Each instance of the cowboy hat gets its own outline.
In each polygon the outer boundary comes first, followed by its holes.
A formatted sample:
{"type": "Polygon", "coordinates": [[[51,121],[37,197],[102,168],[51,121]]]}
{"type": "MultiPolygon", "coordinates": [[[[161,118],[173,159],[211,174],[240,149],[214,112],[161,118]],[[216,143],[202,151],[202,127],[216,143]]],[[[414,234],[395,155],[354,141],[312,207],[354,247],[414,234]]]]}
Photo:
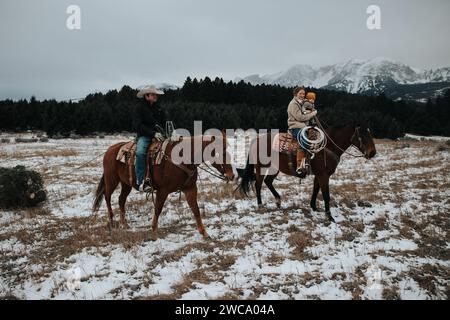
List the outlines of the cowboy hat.
{"type": "Polygon", "coordinates": [[[137,96],[138,98],[142,98],[146,95],[149,94],[164,95],[164,92],[160,90],[159,90],[153,85],[149,85],[142,87],[138,93],[137,92],[137,96]]]}

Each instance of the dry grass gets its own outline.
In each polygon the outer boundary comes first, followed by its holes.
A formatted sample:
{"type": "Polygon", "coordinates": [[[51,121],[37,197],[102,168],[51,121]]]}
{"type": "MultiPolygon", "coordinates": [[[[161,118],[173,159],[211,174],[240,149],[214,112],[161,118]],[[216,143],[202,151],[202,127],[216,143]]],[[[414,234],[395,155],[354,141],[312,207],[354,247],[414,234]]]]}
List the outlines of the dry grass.
{"type": "Polygon", "coordinates": [[[16,151],[8,155],[8,159],[20,160],[24,160],[30,158],[36,158],[42,157],[40,158],[55,157],[75,157],[79,155],[79,152],[76,151],[72,149],[42,149],[44,150],[24,151],[16,151]]]}
{"type": "Polygon", "coordinates": [[[48,207],[44,206],[37,206],[39,207],[30,208],[25,210],[23,216],[24,218],[29,219],[36,218],[40,216],[49,216],[51,215],[51,211],[48,207]]]}
{"type": "Polygon", "coordinates": [[[388,230],[389,228],[388,220],[386,216],[387,215],[383,215],[379,217],[373,222],[373,223],[375,230],[378,231],[388,230]]]}
{"type": "Polygon", "coordinates": [[[441,283],[436,279],[436,275],[441,274],[444,278],[449,279],[450,275],[450,271],[446,268],[439,265],[424,264],[421,268],[412,268],[408,271],[401,274],[401,276],[408,276],[415,280],[421,288],[430,294],[437,295],[437,286],[441,284],[445,284],[446,283],[441,283]]]}
{"type": "Polygon", "coordinates": [[[382,298],[385,300],[400,300],[399,289],[397,286],[387,287],[385,286],[383,289],[382,294],[382,298]]]}
{"type": "Polygon", "coordinates": [[[306,249],[310,246],[312,237],[311,233],[310,233],[300,230],[292,232],[291,232],[287,240],[290,246],[294,248],[293,252],[292,254],[295,259],[302,260],[306,260],[310,258],[310,254],[306,252],[306,249]]]}
{"type": "Polygon", "coordinates": [[[266,262],[270,265],[274,266],[279,265],[285,260],[285,257],[279,253],[273,252],[266,258],[266,262]]]}
{"type": "MultiPolygon", "coordinates": [[[[111,231],[106,226],[103,221],[94,216],[85,218],[71,218],[61,219],[50,217],[40,223],[33,228],[24,225],[16,230],[0,234],[0,241],[13,238],[17,238],[22,243],[30,247],[25,253],[30,263],[43,266],[39,272],[33,274],[32,277],[38,279],[51,272],[58,266],[58,262],[63,261],[73,255],[87,248],[104,248],[114,244],[122,245],[127,250],[131,250],[132,248],[150,240],[150,234],[148,230],[138,231],[131,231],[118,229],[111,231]]],[[[0,264],[5,264],[11,259],[11,255],[4,255],[0,257],[0,264]]],[[[16,258],[21,256],[19,253],[16,258]]]]}
{"type": "Polygon", "coordinates": [[[362,290],[361,285],[363,286],[366,284],[356,281],[346,281],[348,282],[344,282],[341,286],[344,290],[351,292],[353,301],[354,300],[360,300],[363,292],[363,288],[362,290]]]}
{"type": "MultiPolygon", "coordinates": [[[[144,299],[155,300],[179,299],[186,293],[195,287],[195,283],[201,283],[206,284],[212,281],[221,281],[226,275],[226,271],[234,264],[236,257],[232,255],[218,256],[211,255],[208,258],[199,260],[196,263],[198,268],[184,275],[182,281],[177,283],[172,286],[173,292],[167,295],[158,295],[145,297],[144,299]]],[[[188,250],[192,246],[188,245],[180,250],[182,251],[188,250]]],[[[229,294],[227,298],[231,299],[236,295],[229,294]]],[[[178,250],[177,254],[179,254],[178,250]]]]}
{"type": "Polygon", "coordinates": [[[356,231],[352,230],[346,231],[343,230],[343,234],[335,239],[337,240],[335,241],[340,242],[351,242],[355,240],[355,239],[359,237],[359,235],[356,231]]]}
{"type": "MultiPolygon", "coordinates": [[[[408,147],[397,142],[383,141],[378,151],[392,154],[391,162],[381,162],[366,172],[365,167],[338,170],[331,180],[332,205],[345,218],[336,225],[341,234],[335,238],[338,247],[342,247],[351,242],[356,246],[363,241],[377,244],[380,231],[395,231],[391,239],[406,239],[416,242],[417,250],[389,251],[381,250],[367,253],[374,259],[383,256],[399,259],[432,258],[449,262],[450,256],[448,248],[450,223],[446,209],[450,204],[447,193],[449,180],[441,177],[450,176],[450,165],[442,161],[443,153],[438,157],[431,159],[440,145],[433,142],[407,141],[408,147]],[[392,203],[402,213],[396,216],[387,210],[380,214],[371,210],[388,202],[392,203]],[[410,190],[420,199],[413,204],[404,204],[411,199],[410,190]],[[345,182],[333,185],[333,179],[345,182]],[[426,172],[419,172],[421,168],[430,170],[426,172]],[[403,162],[407,156],[410,163],[403,162]],[[353,183],[357,180],[366,183],[353,183]]],[[[276,268],[287,259],[299,260],[309,266],[314,265],[319,258],[311,254],[309,249],[329,242],[317,230],[327,224],[318,214],[309,214],[309,201],[302,197],[312,191],[308,182],[294,188],[292,180],[283,179],[273,183],[282,195],[284,208],[273,213],[273,196],[263,194],[263,202],[268,205],[256,213],[252,208],[240,215],[271,215],[267,223],[263,223],[260,230],[254,229],[237,239],[227,240],[218,239],[203,242],[187,241],[178,249],[157,251],[147,265],[148,269],[137,286],[124,283],[110,292],[113,297],[123,298],[124,292],[134,292],[144,288],[150,288],[155,279],[153,270],[178,262],[191,253],[199,251],[207,254],[207,258],[196,259],[194,270],[183,275],[182,281],[173,285],[171,293],[143,298],[152,299],[177,299],[196,288],[196,283],[225,282],[224,277],[228,276],[239,254],[245,254],[255,238],[271,235],[285,239],[292,250],[291,254],[272,250],[256,257],[254,264],[260,268],[264,263],[276,268]],[[301,210],[302,216],[294,221],[292,213],[301,210]]],[[[45,206],[25,211],[11,222],[15,226],[1,225],[4,230],[0,235],[0,241],[15,240],[26,247],[26,252],[5,251],[0,253],[0,262],[4,276],[10,280],[12,287],[32,278],[39,281],[64,263],[70,263],[71,256],[86,249],[106,257],[110,255],[111,245],[119,246],[128,251],[133,251],[142,246],[152,245],[148,226],[131,230],[115,229],[111,231],[106,227],[106,215],[77,218],[56,218],[45,206]],[[42,266],[31,274],[19,274],[17,261],[26,254],[29,264],[42,266]]],[[[363,263],[352,272],[336,272],[328,279],[316,270],[293,276],[288,275],[277,283],[262,284],[252,288],[253,292],[248,299],[255,299],[270,290],[276,292],[280,291],[293,298],[303,286],[307,288],[329,280],[335,281],[355,299],[361,299],[368,282],[364,274],[369,266],[363,263]]],[[[389,279],[383,286],[382,299],[401,299],[398,282],[405,278],[412,279],[433,298],[448,296],[449,285],[441,279],[450,279],[449,271],[441,264],[409,265],[407,271],[389,279]]],[[[215,222],[216,231],[229,227],[227,217],[232,213],[239,211],[234,200],[239,201],[242,197],[239,192],[233,193],[235,186],[214,180],[199,181],[201,211],[206,218],[221,217],[215,222]],[[218,209],[212,213],[205,210],[205,203],[216,204],[218,209]]],[[[159,228],[159,238],[165,239],[177,232],[195,232],[195,223],[183,195],[180,202],[174,197],[164,211],[162,216],[175,209],[181,218],[159,228]]],[[[152,204],[143,198],[130,199],[127,203],[127,212],[140,222],[149,220],[152,204]]],[[[70,157],[80,155],[75,149],[45,151],[17,152],[17,157],[70,157]]],[[[56,206],[69,199],[77,199],[81,194],[77,189],[61,192],[52,191],[51,196],[56,206]]],[[[52,175],[81,165],[75,161],[64,167],[44,165],[41,169],[49,173],[47,183],[52,175]]],[[[245,288],[230,285],[230,291],[219,299],[234,299],[243,297],[245,288]]],[[[64,183],[80,183],[80,175],[64,175],[64,183]]],[[[98,178],[91,175],[83,182],[95,186],[98,178]]],[[[264,274],[265,279],[276,279],[280,274],[264,274]]],[[[100,166],[97,161],[86,167],[94,168],[100,166]]],[[[261,276],[253,275],[255,281],[261,281],[261,276]]],[[[54,296],[62,289],[55,287],[54,296]]],[[[319,194],[318,207],[323,205],[319,194]]],[[[309,295],[310,300],[321,296],[309,295]]]]}

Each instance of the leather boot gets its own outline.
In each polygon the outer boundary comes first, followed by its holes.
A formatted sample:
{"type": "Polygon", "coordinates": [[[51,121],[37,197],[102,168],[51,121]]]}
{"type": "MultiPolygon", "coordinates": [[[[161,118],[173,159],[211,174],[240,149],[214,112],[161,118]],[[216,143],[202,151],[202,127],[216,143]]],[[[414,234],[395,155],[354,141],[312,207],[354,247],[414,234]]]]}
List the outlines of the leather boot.
{"type": "Polygon", "coordinates": [[[307,171],[305,167],[306,154],[304,150],[299,149],[297,152],[296,158],[297,166],[296,172],[298,176],[302,178],[306,177],[307,173],[307,171]]]}

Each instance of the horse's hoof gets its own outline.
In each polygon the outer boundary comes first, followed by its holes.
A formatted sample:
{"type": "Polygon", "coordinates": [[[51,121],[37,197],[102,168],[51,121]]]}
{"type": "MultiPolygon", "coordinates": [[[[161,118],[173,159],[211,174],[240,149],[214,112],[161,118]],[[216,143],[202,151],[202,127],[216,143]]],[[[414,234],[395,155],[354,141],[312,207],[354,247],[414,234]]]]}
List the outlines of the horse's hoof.
{"type": "Polygon", "coordinates": [[[130,228],[128,224],[129,223],[123,222],[125,223],[121,223],[120,226],[121,229],[126,230],[130,228]]]}
{"type": "Polygon", "coordinates": [[[158,240],[158,232],[156,231],[152,231],[151,233],[150,240],[154,241],[158,240]]]}
{"type": "Polygon", "coordinates": [[[213,239],[211,237],[208,233],[204,232],[206,233],[202,234],[204,240],[208,240],[209,241],[213,239]]]}
{"type": "Polygon", "coordinates": [[[118,225],[113,221],[111,221],[106,224],[106,228],[110,231],[115,230],[113,229],[117,229],[118,225]]]}
{"type": "Polygon", "coordinates": [[[276,205],[278,209],[281,208],[281,199],[277,199],[276,201],[276,205]]]}
{"type": "Polygon", "coordinates": [[[330,211],[327,211],[326,214],[330,222],[335,223],[335,221],[333,217],[332,216],[330,211]]]}

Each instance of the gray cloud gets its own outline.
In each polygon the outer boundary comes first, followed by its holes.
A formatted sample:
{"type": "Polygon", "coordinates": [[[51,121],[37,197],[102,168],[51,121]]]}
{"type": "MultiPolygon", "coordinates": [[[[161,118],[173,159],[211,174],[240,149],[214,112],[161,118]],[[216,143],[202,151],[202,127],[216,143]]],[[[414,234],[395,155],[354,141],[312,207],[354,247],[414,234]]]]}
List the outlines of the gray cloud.
{"type": "Polygon", "coordinates": [[[42,98],[78,98],[94,91],[102,91],[128,84],[135,87],[150,82],[165,82],[181,84],[187,76],[220,76],[229,79],[254,73],[273,73],[300,63],[318,66],[340,62],[353,58],[365,59],[380,56],[392,58],[413,66],[430,68],[450,65],[450,45],[447,39],[450,29],[449,16],[450,2],[446,0],[422,1],[405,0],[393,1],[383,0],[312,1],[200,0],[107,1],[77,0],[68,1],[54,0],[29,1],[21,0],[3,0],[0,5],[0,98],[28,98],[32,95],[42,98]],[[369,32],[366,27],[366,7],[371,4],[378,4],[382,11],[382,30],[369,32]],[[66,28],[66,7],[74,3],[81,7],[82,30],[72,32],[66,28]]]}

